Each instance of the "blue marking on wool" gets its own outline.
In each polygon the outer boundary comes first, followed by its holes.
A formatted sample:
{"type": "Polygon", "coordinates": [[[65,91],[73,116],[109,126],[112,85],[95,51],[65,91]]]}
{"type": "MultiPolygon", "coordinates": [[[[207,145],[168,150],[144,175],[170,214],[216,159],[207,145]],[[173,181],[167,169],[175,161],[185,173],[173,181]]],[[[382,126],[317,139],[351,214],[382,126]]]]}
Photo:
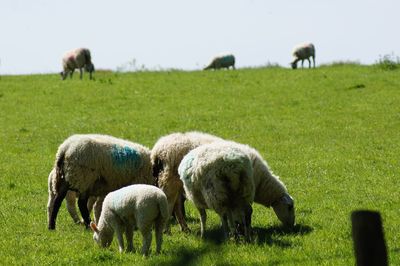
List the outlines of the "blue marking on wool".
{"type": "Polygon", "coordinates": [[[195,155],[192,153],[190,153],[186,155],[182,161],[180,166],[178,170],[180,175],[180,179],[185,179],[189,181],[190,180],[190,176],[188,175],[188,171],[192,166],[194,158],[195,160],[195,155]]]}
{"type": "Polygon", "coordinates": [[[139,152],[138,152],[134,149],[128,146],[124,146],[124,147],[117,145],[113,145],[111,152],[112,157],[114,164],[115,164],[119,166],[129,165],[133,167],[137,168],[140,166],[141,162],[141,158],[139,152]]]}

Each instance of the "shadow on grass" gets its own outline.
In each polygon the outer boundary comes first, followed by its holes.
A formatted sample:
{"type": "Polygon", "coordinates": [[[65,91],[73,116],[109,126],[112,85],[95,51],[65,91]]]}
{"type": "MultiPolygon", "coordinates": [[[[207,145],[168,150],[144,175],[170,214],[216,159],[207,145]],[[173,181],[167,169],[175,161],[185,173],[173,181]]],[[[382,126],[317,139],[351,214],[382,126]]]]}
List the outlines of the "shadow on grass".
{"type": "Polygon", "coordinates": [[[280,226],[273,226],[268,228],[254,227],[251,229],[253,230],[252,235],[253,242],[258,245],[262,245],[266,244],[270,246],[275,245],[283,248],[287,248],[291,246],[291,242],[279,239],[277,236],[292,235],[304,235],[308,234],[313,231],[313,228],[309,226],[300,224],[296,224],[293,228],[287,228],[280,226]]]}
{"type": "MultiPolygon", "coordinates": [[[[231,240],[224,240],[224,234],[222,228],[218,227],[208,228],[205,233],[204,240],[204,245],[200,248],[191,248],[184,246],[182,246],[174,250],[175,255],[173,259],[157,263],[157,265],[195,265],[202,256],[213,253],[218,252],[219,248],[217,247],[231,240]]],[[[283,248],[288,248],[292,245],[290,241],[279,239],[279,236],[292,235],[306,235],[313,231],[311,227],[306,225],[298,224],[293,227],[294,228],[289,229],[279,226],[274,226],[267,228],[253,227],[252,239],[253,239],[249,245],[262,245],[266,244],[271,246],[274,245],[283,248]]],[[[238,242],[239,246],[242,243],[238,242]]]]}

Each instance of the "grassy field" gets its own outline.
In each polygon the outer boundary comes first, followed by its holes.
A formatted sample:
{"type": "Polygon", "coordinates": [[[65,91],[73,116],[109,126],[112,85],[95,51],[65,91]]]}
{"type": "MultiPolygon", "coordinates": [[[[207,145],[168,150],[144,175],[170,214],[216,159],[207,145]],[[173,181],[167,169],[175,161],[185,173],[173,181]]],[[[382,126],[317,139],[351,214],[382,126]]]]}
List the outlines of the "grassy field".
{"type": "MultiPolygon", "coordinates": [[[[392,265],[400,265],[400,194],[398,177],[400,154],[400,70],[385,71],[372,66],[338,65],[309,70],[292,70],[277,68],[244,69],[235,71],[187,72],[146,72],[126,73],[96,72],[94,81],[74,79],[61,82],[58,75],[0,76],[0,264],[37,265],[59,264],[70,265],[108,264],[171,265],[355,265],[351,235],[350,213],[357,209],[379,210],[382,216],[389,258],[392,265]],[[199,238],[198,213],[190,203],[186,204],[191,234],[181,233],[177,224],[172,225],[172,235],[165,235],[162,254],[144,259],[138,252],[131,254],[119,254],[115,238],[110,249],[100,249],[92,239],[92,233],[81,226],[74,225],[63,204],[58,217],[56,231],[47,231],[47,177],[52,167],[58,145],[72,133],[102,133],[128,139],[152,147],[159,137],[175,131],[199,130],[251,145],[260,151],[273,170],[286,184],[296,203],[297,225],[292,231],[283,230],[272,210],[255,204],[253,213],[254,241],[248,245],[220,241],[219,221],[216,214],[209,211],[208,229],[205,241],[199,238]]],[[[134,239],[136,248],[141,247],[141,236],[137,233],[134,239]]]]}

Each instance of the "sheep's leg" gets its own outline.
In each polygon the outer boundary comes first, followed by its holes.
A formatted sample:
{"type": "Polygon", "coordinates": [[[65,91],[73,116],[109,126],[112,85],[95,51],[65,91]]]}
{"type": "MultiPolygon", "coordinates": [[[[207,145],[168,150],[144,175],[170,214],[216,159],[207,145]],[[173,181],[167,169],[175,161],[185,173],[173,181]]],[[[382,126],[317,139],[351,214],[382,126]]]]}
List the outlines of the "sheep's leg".
{"type": "Polygon", "coordinates": [[[309,58],[307,58],[309,64],[309,68],[311,68],[311,62],[309,58]]]}
{"type": "Polygon", "coordinates": [[[98,223],[99,221],[102,209],[102,205],[104,200],[104,197],[97,197],[95,203],[94,201],[93,209],[95,222],[98,223]]]}
{"type": "Polygon", "coordinates": [[[122,226],[117,226],[115,230],[118,243],[119,247],[119,252],[121,252],[121,254],[124,250],[124,245],[123,232],[123,228],[120,227],[122,226]]]}
{"type": "Polygon", "coordinates": [[[221,222],[224,235],[224,238],[227,239],[228,239],[229,233],[229,231],[228,218],[226,214],[225,214],[221,216],[221,222]]]}
{"type": "Polygon", "coordinates": [[[206,221],[207,216],[206,213],[205,209],[198,209],[200,214],[201,229],[200,233],[202,238],[204,238],[205,229],[206,221]]]}
{"type": "Polygon", "coordinates": [[[80,78],[82,81],[83,73],[82,68],[79,68],[80,74],[80,78]]]}
{"type": "Polygon", "coordinates": [[[71,80],[72,79],[74,71],[75,70],[71,70],[69,73],[70,75],[71,80]]]}
{"type": "Polygon", "coordinates": [[[126,230],[125,230],[127,245],[127,252],[132,252],[133,250],[133,225],[128,224],[127,226],[126,224],[126,230]]]}
{"type": "Polygon", "coordinates": [[[48,224],[50,224],[51,218],[51,212],[54,208],[54,204],[56,196],[53,192],[49,190],[49,195],[47,207],[48,213],[48,224]]]}
{"type": "Polygon", "coordinates": [[[184,214],[185,213],[184,204],[184,197],[182,193],[179,194],[181,195],[179,195],[174,208],[174,213],[180,225],[182,231],[187,232],[191,231],[190,230],[187,225],[184,214]]]}
{"type": "Polygon", "coordinates": [[[141,251],[144,256],[148,256],[151,244],[152,238],[151,230],[151,226],[149,227],[148,227],[141,229],[141,231],[143,238],[142,250],[141,251]]]}
{"type": "Polygon", "coordinates": [[[301,60],[302,68],[304,68],[304,59],[301,60]]]}
{"type": "Polygon", "coordinates": [[[50,219],[48,223],[48,229],[53,230],[55,229],[57,215],[62,202],[66,196],[69,186],[65,179],[61,179],[58,187],[58,191],[55,196],[54,201],[53,207],[49,209],[49,215],[50,219]]]}
{"type": "Polygon", "coordinates": [[[77,224],[81,223],[81,220],[78,215],[76,208],[76,192],[72,191],[68,191],[66,195],[66,206],[69,213],[75,223],[77,224]]]}
{"type": "Polygon", "coordinates": [[[315,69],[315,56],[312,57],[313,62],[313,66],[315,69]]]}
{"type": "Polygon", "coordinates": [[[162,242],[162,237],[163,229],[165,224],[165,220],[160,215],[157,219],[155,224],[155,228],[156,244],[156,254],[159,254],[161,250],[162,242]]]}
{"type": "Polygon", "coordinates": [[[84,221],[85,226],[88,227],[89,227],[91,221],[88,208],[87,207],[88,200],[88,196],[84,196],[81,194],[78,200],[78,206],[81,213],[81,215],[84,221]]]}

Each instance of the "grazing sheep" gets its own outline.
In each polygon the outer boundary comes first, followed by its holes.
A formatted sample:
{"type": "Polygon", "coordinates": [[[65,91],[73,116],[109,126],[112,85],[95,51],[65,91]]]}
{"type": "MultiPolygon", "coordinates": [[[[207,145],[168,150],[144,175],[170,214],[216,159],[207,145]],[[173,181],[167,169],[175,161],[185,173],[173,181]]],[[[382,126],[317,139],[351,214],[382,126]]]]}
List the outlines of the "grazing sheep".
{"type": "Polygon", "coordinates": [[[85,71],[89,72],[90,79],[92,79],[92,72],[94,72],[94,66],[92,62],[91,61],[91,55],[89,49],[83,48],[77,48],[79,49],[72,50],[65,53],[62,60],[63,70],[60,74],[62,78],[62,80],[65,80],[69,73],[71,78],[75,69],[79,69],[80,73],[80,78],[81,80],[83,75],[82,71],[82,68],[85,68],[85,71]]]}
{"type": "Polygon", "coordinates": [[[295,69],[297,68],[297,62],[301,60],[302,67],[303,69],[303,64],[305,59],[307,59],[309,63],[309,68],[311,68],[311,62],[309,58],[311,57],[313,61],[313,66],[315,69],[315,48],[313,44],[311,43],[306,43],[295,47],[292,54],[294,59],[291,63],[292,68],[295,69]]]}
{"type": "Polygon", "coordinates": [[[56,176],[49,186],[49,202],[48,215],[49,219],[48,224],[48,229],[55,229],[57,213],[63,200],[69,190],[75,191],[79,193],[78,205],[83,219],[86,226],[90,225],[90,218],[87,206],[88,198],[93,196],[102,198],[108,193],[125,186],[133,184],[155,184],[151,174],[150,150],[142,145],[105,135],[87,134],[85,135],[73,135],[65,140],[59,147],[56,156],[55,168],[56,176]]]}
{"type": "MultiPolygon", "coordinates": [[[[272,207],[279,220],[286,226],[289,227],[293,226],[295,222],[295,211],[293,198],[289,195],[285,186],[278,176],[275,176],[269,168],[267,163],[255,149],[247,145],[241,144],[231,141],[222,141],[227,145],[239,149],[248,155],[252,161],[255,190],[254,202],[261,204],[267,207],[272,207]]],[[[212,143],[215,145],[220,145],[222,144],[212,143]]]]}
{"type": "Polygon", "coordinates": [[[221,219],[223,229],[226,238],[228,234],[228,230],[236,236],[243,234],[248,241],[250,238],[250,233],[251,215],[252,211],[251,204],[253,200],[255,191],[253,177],[253,169],[249,156],[239,149],[221,142],[216,142],[199,146],[188,153],[183,159],[178,169],[179,174],[184,186],[186,194],[200,212],[201,222],[201,236],[204,237],[205,226],[206,222],[206,214],[205,209],[212,209],[216,211],[221,219]]]}
{"type": "Polygon", "coordinates": [[[186,133],[174,133],[160,138],[155,144],[151,152],[151,160],[153,167],[153,175],[157,181],[157,186],[163,190],[167,197],[169,205],[169,212],[172,216],[173,211],[181,227],[182,231],[190,231],[185,221],[182,210],[183,208],[183,201],[180,200],[183,192],[183,186],[178,174],[178,168],[181,161],[186,154],[191,150],[201,145],[222,139],[211,135],[198,132],[188,132],[186,133]]]}
{"type": "Polygon", "coordinates": [[[214,58],[213,59],[208,66],[205,67],[204,70],[215,69],[215,70],[223,68],[227,68],[228,70],[231,65],[234,70],[235,68],[235,59],[234,55],[230,54],[226,54],[228,55],[224,55],[218,56],[214,58]]]}
{"type": "Polygon", "coordinates": [[[133,231],[139,229],[143,238],[142,250],[141,251],[143,255],[147,256],[151,245],[152,237],[151,231],[153,226],[155,227],[156,243],[156,253],[159,254],[161,250],[162,240],[162,233],[168,217],[168,205],[166,196],[159,188],[149,185],[131,185],[109,193],[105,198],[103,204],[103,208],[98,225],[92,222],[90,225],[94,232],[93,239],[102,247],[108,247],[111,243],[113,238],[114,232],[116,233],[120,252],[124,252],[124,245],[123,234],[125,233],[127,244],[127,251],[133,251],[133,231]]]}

